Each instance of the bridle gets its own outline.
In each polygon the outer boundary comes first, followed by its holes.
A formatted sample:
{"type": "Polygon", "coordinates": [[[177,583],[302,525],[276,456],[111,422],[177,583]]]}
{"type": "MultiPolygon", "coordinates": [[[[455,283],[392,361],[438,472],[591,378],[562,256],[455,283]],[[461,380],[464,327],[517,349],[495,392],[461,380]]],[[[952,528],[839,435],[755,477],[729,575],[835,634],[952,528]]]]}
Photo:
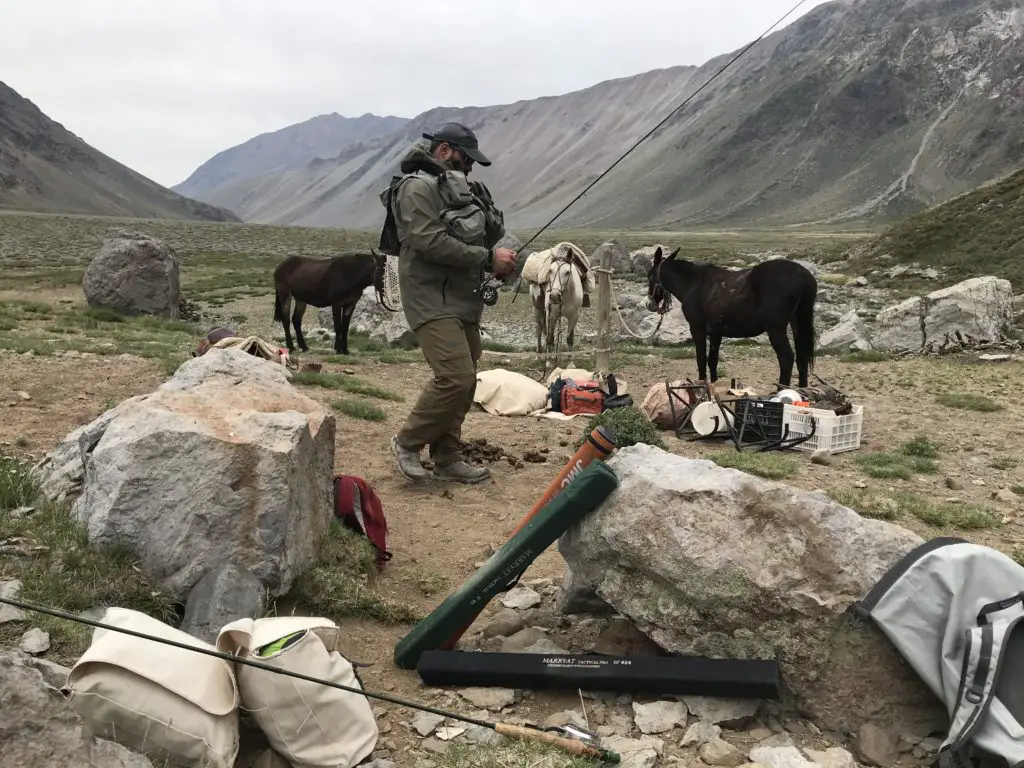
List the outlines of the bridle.
{"type": "MultiPolygon", "coordinates": [[[[558,284],[559,292],[559,302],[561,302],[561,295],[565,290],[571,277],[572,272],[575,266],[572,262],[570,257],[567,255],[564,257],[558,257],[555,261],[566,266],[564,270],[560,267],[556,268],[559,274],[559,280],[558,284]]],[[[552,292],[548,291],[549,297],[552,292]]]]}
{"type": "Polygon", "coordinates": [[[661,282],[661,269],[666,260],[662,259],[655,267],[655,278],[653,288],[649,286],[649,298],[656,303],[658,314],[663,315],[667,313],[671,306],[672,294],[664,288],[661,282]]]}

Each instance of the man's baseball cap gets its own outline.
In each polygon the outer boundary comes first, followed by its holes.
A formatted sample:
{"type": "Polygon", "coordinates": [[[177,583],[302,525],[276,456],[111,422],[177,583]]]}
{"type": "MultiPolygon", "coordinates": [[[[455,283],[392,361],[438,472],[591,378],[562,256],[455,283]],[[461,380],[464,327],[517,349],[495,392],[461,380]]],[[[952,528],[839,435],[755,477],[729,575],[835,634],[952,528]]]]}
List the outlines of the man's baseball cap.
{"type": "Polygon", "coordinates": [[[471,129],[459,123],[450,122],[442,125],[433,134],[423,133],[422,136],[428,140],[447,143],[461,150],[475,162],[483,166],[491,166],[491,161],[480,151],[477,137],[471,129]]]}

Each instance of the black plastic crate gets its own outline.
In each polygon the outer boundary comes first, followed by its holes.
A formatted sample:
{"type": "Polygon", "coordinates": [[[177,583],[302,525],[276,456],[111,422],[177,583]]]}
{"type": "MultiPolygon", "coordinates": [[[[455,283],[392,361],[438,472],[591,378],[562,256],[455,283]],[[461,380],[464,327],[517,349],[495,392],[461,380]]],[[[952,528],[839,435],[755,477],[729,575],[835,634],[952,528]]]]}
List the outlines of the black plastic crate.
{"type": "Polygon", "coordinates": [[[743,430],[743,440],[754,442],[767,440],[772,441],[781,440],[783,431],[783,425],[784,403],[748,398],[741,398],[735,402],[736,423],[735,428],[738,434],[742,424],[743,430]]]}

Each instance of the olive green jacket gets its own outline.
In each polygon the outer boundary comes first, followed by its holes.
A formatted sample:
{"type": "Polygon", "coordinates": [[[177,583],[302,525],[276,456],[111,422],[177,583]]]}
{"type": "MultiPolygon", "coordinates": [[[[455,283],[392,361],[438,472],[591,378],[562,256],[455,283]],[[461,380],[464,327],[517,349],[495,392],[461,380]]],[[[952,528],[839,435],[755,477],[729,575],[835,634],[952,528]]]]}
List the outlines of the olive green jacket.
{"type": "Polygon", "coordinates": [[[400,165],[405,178],[395,190],[393,202],[398,238],[401,244],[398,263],[399,281],[404,311],[412,331],[430,320],[454,317],[470,323],[479,323],[484,306],[478,289],[487,271],[493,270],[493,249],[488,246],[488,237],[484,230],[484,213],[471,199],[464,175],[450,170],[418,145],[407,154],[400,165]]]}

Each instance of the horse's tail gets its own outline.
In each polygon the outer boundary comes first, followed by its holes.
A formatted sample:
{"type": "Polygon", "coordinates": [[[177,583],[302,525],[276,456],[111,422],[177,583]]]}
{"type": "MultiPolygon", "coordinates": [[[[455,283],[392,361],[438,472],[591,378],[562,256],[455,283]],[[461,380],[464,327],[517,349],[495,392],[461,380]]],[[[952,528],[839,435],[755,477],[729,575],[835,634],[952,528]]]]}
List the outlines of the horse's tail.
{"type": "Polygon", "coordinates": [[[815,350],[817,338],[814,326],[814,316],[817,293],[816,280],[805,281],[801,289],[793,321],[793,328],[797,359],[804,358],[808,360],[809,370],[813,370],[815,358],[815,350]]]}
{"type": "Polygon", "coordinates": [[[275,291],[274,314],[273,321],[278,322],[283,321],[282,304],[280,294],[275,285],[275,291]]]}

